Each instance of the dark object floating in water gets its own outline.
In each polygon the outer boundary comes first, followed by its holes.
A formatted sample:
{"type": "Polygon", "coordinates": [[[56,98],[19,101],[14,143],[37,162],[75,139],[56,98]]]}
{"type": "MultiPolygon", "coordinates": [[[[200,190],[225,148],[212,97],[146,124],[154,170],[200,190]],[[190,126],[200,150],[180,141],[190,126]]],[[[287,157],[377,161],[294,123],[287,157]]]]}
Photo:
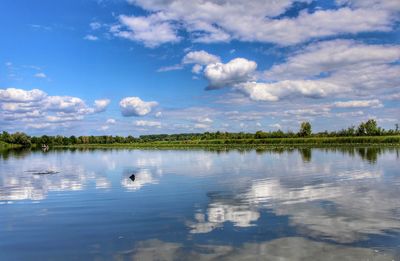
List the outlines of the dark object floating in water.
{"type": "Polygon", "coordinates": [[[29,172],[33,174],[34,175],[50,175],[59,173],[58,171],[48,170],[41,171],[33,170],[29,170],[25,172],[29,172]]]}
{"type": "Polygon", "coordinates": [[[57,171],[44,171],[40,172],[34,172],[33,175],[50,175],[60,173],[57,171]]]}
{"type": "Polygon", "coordinates": [[[135,181],[135,175],[133,173],[129,178],[133,181],[135,181]]]}

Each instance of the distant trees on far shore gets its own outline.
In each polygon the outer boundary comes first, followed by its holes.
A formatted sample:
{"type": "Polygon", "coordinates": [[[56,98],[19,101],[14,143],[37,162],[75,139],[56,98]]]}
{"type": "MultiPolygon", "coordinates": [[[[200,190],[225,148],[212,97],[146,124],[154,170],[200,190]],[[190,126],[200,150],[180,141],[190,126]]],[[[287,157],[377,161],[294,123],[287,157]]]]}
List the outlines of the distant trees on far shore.
{"type": "Polygon", "coordinates": [[[17,144],[27,147],[31,146],[31,137],[26,134],[21,132],[17,132],[12,134],[10,134],[7,132],[3,131],[0,135],[0,141],[2,141],[11,144],[17,144]]]}
{"type": "Polygon", "coordinates": [[[178,134],[166,134],[142,135],[136,138],[130,135],[125,137],[119,136],[109,136],[105,135],[101,136],[73,136],[67,137],[59,135],[55,136],[50,136],[44,135],[39,137],[35,136],[28,136],[26,133],[18,132],[11,134],[4,131],[0,134],[0,141],[12,144],[18,144],[25,147],[29,147],[32,145],[64,145],[87,144],[141,143],[161,141],[169,142],[178,141],[203,140],[224,140],[247,139],[287,138],[306,137],[344,137],[367,136],[383,136],[400,135],[399,125],[395,124],[395,129],[386,130],[378,126],[375,120],[371,119],[361,123],[357,127],[353,126],[343,130],[329,132],[327,131],[315,133],[312,132],[312,126],[310,122],[302,122],[298,132],[296,133],[290,131],[284,132],[281,130],[265,132],[263,131],[258,131],[255,133],[247,133],[241,132],[237,133],[223,132],[188,133],[178,134]]]}

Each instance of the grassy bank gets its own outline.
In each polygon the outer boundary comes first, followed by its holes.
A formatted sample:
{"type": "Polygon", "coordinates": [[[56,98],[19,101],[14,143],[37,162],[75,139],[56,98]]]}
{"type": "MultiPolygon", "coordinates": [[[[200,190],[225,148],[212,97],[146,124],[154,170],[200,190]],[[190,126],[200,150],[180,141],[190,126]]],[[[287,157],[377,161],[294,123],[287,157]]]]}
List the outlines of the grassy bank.
{"type": "Polygon", "coordinates": [[[0,150],[3,149],[18,148],[20,147],[20,145],[14,144],[4,143],[6,142],[0,141],[0,150]]]}
{"type": "Polygon", "coordinates": [[[203,140],[170,141],[147,142],[137,143],[124,143],[102,144],[81,144],[62,146],[55,146],[58,147],[87,148],[158,148],[179,148],[183,147],[187,148],[192,147],[258,147],[301,146],[313,146],[317,147],[334,146],[359,145],[365,145],[369,146],[374,145],[383,145],[400,146],[400,136],[364,136],[360,137],[328,137],[320,138],[316,137],[304,138],[280,138],[258,139],[225,139],[203,140]]]}

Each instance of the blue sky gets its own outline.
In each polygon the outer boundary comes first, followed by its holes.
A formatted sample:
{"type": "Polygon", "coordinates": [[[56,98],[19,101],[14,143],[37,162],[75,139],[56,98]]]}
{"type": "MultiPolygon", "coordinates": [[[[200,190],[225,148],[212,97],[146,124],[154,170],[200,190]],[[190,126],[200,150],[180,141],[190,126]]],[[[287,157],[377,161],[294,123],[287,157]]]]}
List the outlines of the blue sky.
{"type": "Polygon", "coordinates": [[[370,118],[376,118],[380,125],[390,129],[400,121],[399,107],[400,93],[400,39],[399,22],[400,2],[392,0],[276,1],[269,0],[251,1],[120,0],[42,1],[5,0],[0,2],[0,29],[2,36],[0,43],[0,130],[23,131],[33,135],[50,134],[76,135],[91,134],[136,135],[154,133],[172,133],[218,131],[297,130],[300,122],[309,120],[316,131],[340,129],[370,118]]]}

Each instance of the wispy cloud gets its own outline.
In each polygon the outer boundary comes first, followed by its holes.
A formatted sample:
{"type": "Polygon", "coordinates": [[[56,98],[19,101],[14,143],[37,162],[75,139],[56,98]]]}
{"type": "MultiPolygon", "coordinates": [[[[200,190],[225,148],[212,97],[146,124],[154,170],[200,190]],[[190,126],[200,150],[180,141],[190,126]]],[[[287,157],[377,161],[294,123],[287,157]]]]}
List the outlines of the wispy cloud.
{"type": "Polygon", "coordinates": [[[94,35],[89,34],[84,37],[85,40],[93,41],[97,41],[99,38],[98,37],[94,35]]]}
{"type": "Polygon", "coordinates": [[[42,73],[37,73],[33,76],[35,77],[38,78],[47,78],[47,75],[45,73],[41,72],[42,73]]]}
{"type": "Polygon", "coordinates": [[[165,72],[179,70],[183,69],[183,65],[179,64],[177,64],[175,65],[162,67],[157,70],[157,72],[165,72]]]}

